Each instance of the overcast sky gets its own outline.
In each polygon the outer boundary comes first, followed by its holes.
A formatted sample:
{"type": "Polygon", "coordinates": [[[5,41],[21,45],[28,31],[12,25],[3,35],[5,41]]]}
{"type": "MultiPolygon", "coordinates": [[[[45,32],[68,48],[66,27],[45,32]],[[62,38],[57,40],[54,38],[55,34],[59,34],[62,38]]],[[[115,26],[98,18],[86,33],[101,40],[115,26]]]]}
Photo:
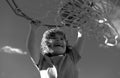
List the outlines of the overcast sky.
{"type": "MultiPolygon", "coordinates": [[[[83,46],[82,55],[81,53],[82,58],[79,64],[80,72],[80,78],[120,78],[120,49],[116,48],[117,47],[107,48],[103,48],[99,47],[99,44],[94,40],[86,40],[83,46]]],[[[0,47],[6,46],[6,45],[21,49],[24,51],[27,51],[26,45],[27,35],[28,35],[30,26],[29,25],[29,21],[28,21],[23,18],[16,16],[12,11],[8,5],[5,1],[6,0],[0,0],[0,47]]],[[[37,18],[48,24],[55,24],[56,11],[59,4],[59,0],[50,0],[52,1],[46,0],[14,0],[17,2],[21,9],[23,9],[25,12],[26,13],[32,17],[37,18]]],[[[45,29],[44,28],[42,29],[41,27],[40,32],[40,38],[45,29]]],[[[68,39],[70,39],[71,41],[74,41],[74,38],[73,40],[71,35],[68,39]],[[69,38],[71,37],[71,39],[69,38]]],[[[4,58],[2,62],[6,62],[5,57],[4,58]]],[[[18,57],[22,60],[26,59],[25,58],[21,59],[23,57],[18,57]]],[[[11,57],[6,57],[11,59],[13,57],[9,56],[11,57]]],[[[21,62],[19,64],[23,65],[21,62]]],[[[1,72],[0,74],[1,76],[1,72]]]]}

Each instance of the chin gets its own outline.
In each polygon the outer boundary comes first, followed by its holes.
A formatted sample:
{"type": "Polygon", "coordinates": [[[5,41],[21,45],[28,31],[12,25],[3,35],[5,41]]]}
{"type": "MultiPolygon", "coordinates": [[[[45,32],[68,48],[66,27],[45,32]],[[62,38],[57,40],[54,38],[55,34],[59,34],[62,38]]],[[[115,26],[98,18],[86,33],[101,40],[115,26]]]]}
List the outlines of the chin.
{"type": "Polygon", "coordinates": [[[57,53],[61,54],[64,53],[65,53],[65,48],[54,48],[54,52],[57,53]]]}
{"type": "Polygon", "coordinates": [[[55,52],[59,54],[65,53],[65,51],[63,50],[56,50],[55,52]]]}

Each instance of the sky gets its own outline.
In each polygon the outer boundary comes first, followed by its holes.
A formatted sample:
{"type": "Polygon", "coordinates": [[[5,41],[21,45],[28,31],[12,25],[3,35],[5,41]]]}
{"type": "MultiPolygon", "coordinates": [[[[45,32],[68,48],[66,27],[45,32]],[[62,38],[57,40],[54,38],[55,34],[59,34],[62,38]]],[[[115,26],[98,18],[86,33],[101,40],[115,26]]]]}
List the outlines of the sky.
{"type": "MultiPolygon", "coordinates": [[[[96,40],[92,39],[90,40],[86,40],[84,41],[83,48],[81,52],[81,57],[82,55],[81,61],[80,61],[78,66],[80,70],[79,73],[80,78],[120,78],[120,48],[116,47],[107,48],[101,47],[100,47],[98,42],[96,40]]],[[[26,47],[26,43],[30,27],[29,21],[23,18],[16,16],[12,11],[8,5],[5,1],[6,0],[0,0],[0,48],[4,47],[5,46],[9,46],[15,48],[20,49],[25,52],[29,52],[28,51],[26,47]]],[[[0,70],[3,69],[0,72],[0,78],[30,78],[34,76],[34,77],[39,78],[37,69],[32,65],[34,65],[30,59],[31,58],[27,55],[22,55],[18,53],[18,55],[14,54],[10,54],[2,53],[5,51],[0,51],[0,70]]],[[[40,19],[41,20],[45,23],[50,24],[55,24],[56,22],[57,12],[55,11],[59,8],[55,8],[59,6],[60,0],[50,0],[52,1],[46,0],[15,0],[18,4],[21,9],[28,15],[34,18],[40,19]]],[[[71,32],[73,33],[68,32],[73,30],[68,30],[70,31],[67,31],[66,31],[70,44],[73,44],[76,37],[75,31],[71,32]]],[[[119,30],[119,22],[120,22],[118,17],[114,17],[113,22],[119,30]]],[[[40,35],[39,36],[38,34],[39,38],[41,38],[42,34],[46,29],[47,28],[42,27],[41,28],[39,31],[40,35]]],[[[116,11],[118,12],[115,12],[116,15],[119,15],[119,10],[116,11]]]]}

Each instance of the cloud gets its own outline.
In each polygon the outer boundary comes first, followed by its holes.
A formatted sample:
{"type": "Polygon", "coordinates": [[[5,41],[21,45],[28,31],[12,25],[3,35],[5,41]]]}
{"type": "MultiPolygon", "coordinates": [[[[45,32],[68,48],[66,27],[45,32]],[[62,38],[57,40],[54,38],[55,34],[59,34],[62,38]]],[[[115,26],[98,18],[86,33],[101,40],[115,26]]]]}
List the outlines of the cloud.
{"type": "Polygon", "coordinates": [[[5,46],[1,48],[0,51],[2,51],[6,53],[15,54],[27,54],[27,52],[25,52],[20,49],[11,47],[12,46],[5,46]]]}

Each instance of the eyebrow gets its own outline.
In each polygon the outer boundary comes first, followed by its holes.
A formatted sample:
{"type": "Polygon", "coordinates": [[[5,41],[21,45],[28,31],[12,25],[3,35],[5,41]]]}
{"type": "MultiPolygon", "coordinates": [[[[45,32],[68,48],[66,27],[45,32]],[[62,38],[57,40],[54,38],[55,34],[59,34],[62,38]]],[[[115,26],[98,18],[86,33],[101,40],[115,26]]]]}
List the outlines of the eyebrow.
{"type": "MultiPolygon", "coordinates": [[[[60,34],[58,34],[61,38],[65,39],[64,35],[60,34]]],[[[55,34],[54,36],[51,36],[48,38],[53,39],[51,38],[56,38],[55,34]]]]}

